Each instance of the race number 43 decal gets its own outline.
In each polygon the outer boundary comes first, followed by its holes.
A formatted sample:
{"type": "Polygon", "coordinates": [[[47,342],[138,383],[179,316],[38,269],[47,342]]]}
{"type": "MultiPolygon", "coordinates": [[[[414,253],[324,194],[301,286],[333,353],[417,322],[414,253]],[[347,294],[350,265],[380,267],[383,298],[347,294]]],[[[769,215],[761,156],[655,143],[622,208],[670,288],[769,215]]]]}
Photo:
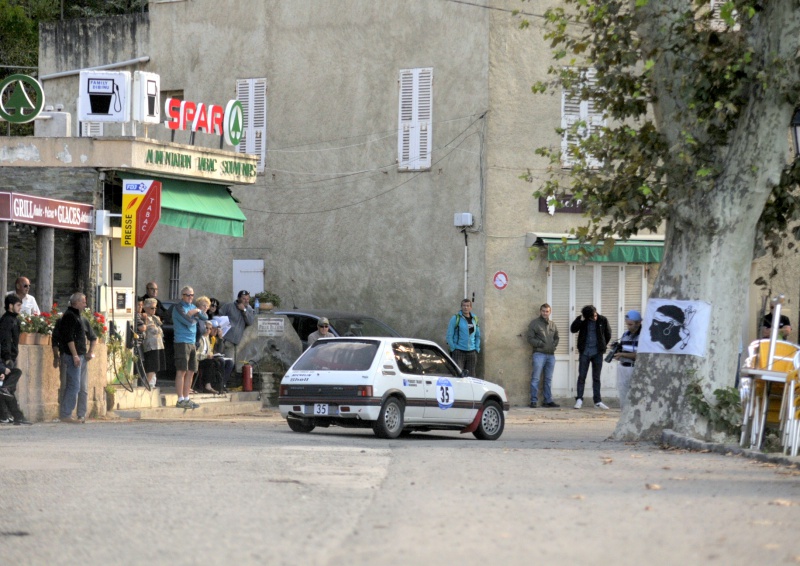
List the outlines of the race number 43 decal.
{"type": "Polygon", "coordinates": [[[440,409],[445,410],[451,408],[455,400],[455,393],[451,381],[445,378],[439,378],[436,385],[436,397],[440,409]]]}

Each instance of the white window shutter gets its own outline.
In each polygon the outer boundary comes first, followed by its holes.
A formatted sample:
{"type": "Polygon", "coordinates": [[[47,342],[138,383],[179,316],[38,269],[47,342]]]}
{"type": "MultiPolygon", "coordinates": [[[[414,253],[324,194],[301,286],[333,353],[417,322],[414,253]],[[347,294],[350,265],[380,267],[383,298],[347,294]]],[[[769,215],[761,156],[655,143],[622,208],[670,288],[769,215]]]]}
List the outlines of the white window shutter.
{"type": "Polygon", "coordinates": [[[433,137],[432,126],[432,90],[433,68],[419,68],[401,70],[399,80],[399,117],[398,140],[398,158],[399,170],[421,170],[430,169],[433,137]]]}
{"type": "Polygon", "coordinates": [[[103,122],[80,122],[81,130],[80,137],[102,137],[104,133],[103,122]]]}
{"type": "Polygon", "coordinates": [[[250,79],[239,79],[236,83],[236,92],[237,100],[241,102],[244,110],[244,124],[242,141],[237,148],[238,153],[254,154],[259,157],[257,168],[258,173],[264,172],[266,156],[267,112],[267,84],[265,78],[254,78],[250,79]]]}
{"type": "MultiPolygon", "coordinates": [[[[568,168],[574,166],[575,160],[569,155],[569,149],[577,145],[581,139],[585,139],[607,124],[604,120],[593,99],[581,100],[579,93],[563,90],[562,95],[562,114],[561,126],[563,130],[561,145],[561,157],[562,167],[568,168]],[[585,126],[581,125],[577,130],[573,132],[573,126],[579,122],[583,122],[585,126]]],[[[575,87],[578,91],[585,85],[596,86],[596,69],[589,68],[581,71],[581,84],[575,87]]],[[[600,161],[589,156],[587,162],[590,167],[597,167],[601,165],[600,161]]]]}
{"type": "Polygon", "coordinates": [[[567,264],[549,263],[549,272],[551,287],[551,296],[550,303],[552,310],[552,319],[560,330],[560,341],[555,353],[559,355],[563,355],[568,354],[569,350],[568,329],[572,321],[570,309],[570,266],[567,264]]]}

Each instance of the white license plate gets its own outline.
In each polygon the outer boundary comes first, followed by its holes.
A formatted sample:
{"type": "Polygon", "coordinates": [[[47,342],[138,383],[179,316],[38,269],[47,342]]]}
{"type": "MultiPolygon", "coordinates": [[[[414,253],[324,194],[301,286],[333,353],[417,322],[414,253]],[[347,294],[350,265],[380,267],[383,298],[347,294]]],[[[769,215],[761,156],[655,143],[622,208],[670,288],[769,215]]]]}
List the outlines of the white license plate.
{"type": "Polygon", "coordinates": [[[314,415],[318,416],[327,415],[329,414],[329,405],[327,404],[315,404],[314,407],[314,415]]]}

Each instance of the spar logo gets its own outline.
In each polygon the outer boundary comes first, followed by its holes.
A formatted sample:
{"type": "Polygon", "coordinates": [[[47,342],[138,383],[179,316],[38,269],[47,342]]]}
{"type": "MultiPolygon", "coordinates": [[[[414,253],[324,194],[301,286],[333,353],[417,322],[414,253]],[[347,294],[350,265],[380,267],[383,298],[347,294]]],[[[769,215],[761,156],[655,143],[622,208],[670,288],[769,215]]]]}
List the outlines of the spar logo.
{"type": "Polygon", "coordinates": [[[16,74],[8,77],[0,83],[0,118],[12,123],[26,123],[35,119],[44,108],[45,98],[42,86],[35,78],[26,75],[16,74]],[[35,102],[30,99],[32,94],[35,102]]]}
{"type": "Polygon", "coordinates": [[[238,146],[242,139],[244,111],[241,102],[236,100],[230,100],[224,109],[218,105],[168,98],[165,103],[165,114],[167,118],[164,123],[167,128],[173,130],[189,130],[193,132],[200,131],[216,135],[224,136],[225,141],[232,146],[238,146]]]}

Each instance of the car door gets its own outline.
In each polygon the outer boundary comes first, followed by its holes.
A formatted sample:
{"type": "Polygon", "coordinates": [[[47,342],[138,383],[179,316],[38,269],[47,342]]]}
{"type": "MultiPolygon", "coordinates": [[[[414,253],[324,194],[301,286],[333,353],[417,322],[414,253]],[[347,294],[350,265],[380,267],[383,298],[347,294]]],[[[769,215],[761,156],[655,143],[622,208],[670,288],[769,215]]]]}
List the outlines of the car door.
{"type": "Polygon", "coordinates": [[[387,360],[381,362],[382,379],[388,379],[394,376],[394,367],[399,371],[400,387],[406,398],[406,404],[404,418],[406,423],[421,422],[423,418],[423,410],[426,402],[425,393],[424,378],[421,374],[421,369],[417,361],[414,347],[409,342],[394,342],[391,347],[395,362],[394,366],[387,360]]]}
{"type": "Polygon", "coordinates": [[[465,423],[471,422],[475,415],[473,390],[470,378],[461,377],[458,367],[436,346],[422,343],[413,343],[424,383],[426,400],[423,416],[424,420],[433,420],[446,422],[465,423]]]}

